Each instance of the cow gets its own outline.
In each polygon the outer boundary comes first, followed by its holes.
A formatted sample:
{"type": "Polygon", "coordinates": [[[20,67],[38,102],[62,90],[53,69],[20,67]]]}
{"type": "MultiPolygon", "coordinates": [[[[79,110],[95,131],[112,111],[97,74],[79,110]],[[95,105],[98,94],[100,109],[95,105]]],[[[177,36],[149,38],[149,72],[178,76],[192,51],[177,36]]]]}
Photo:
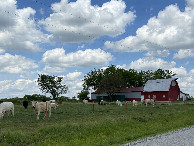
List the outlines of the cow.
{"type": "Polygon", "coordinates": [[[99,105],[106,105],[106,101],[101,100],[99,103],[99,105]]]}
{"type": "Polygon", "coordinates": [[[39,120],[39,117],[40,113],[45,113],[44,119],[48,111],[49,115],[50,118],[51,114],[51,103],[49,101],[45,102],[42,102],[32,101],[32,107],[33,107],[35,111],[37,116],[37,120],[39,120]]]}
{"type": "Polygon", "coordinates": [[[14,115],[14,104],[11,102],[4,102],[0,104],[0,119],[3,119],[4,114],[7,112],[8,113],[8,117],[10,112],[12,115],[13,117],[14,115]]]}
{"type": "Polygon", "coordinates": [[[83,103],[84,104],[88,104],[88,100],[85,100],[84,98],[83,103]]]}
{"type": "Polygon", "coordinates": [[[117,100],[116,103],[116,105],[121,106],[122,106],[122,105],[121,101],[117,100]]]}
{"type": "Polygon", "coordinates": [[[28,101],[23,101],[23,105],[26,110],[28,106],[28,101]]]}
{"type": "Polygon", "coordinates": [[[138,102],[137,104],[137,101],[133,100],[132,102],[133,106],[137,106],[138,102]]]}
{"type": "Polygon", "coordinates": [[[153,105],[153,108],[155,104],[155,100],[153,99],[145,99],[141,101],[143,102],[144,104],[145,102],[146,108],[148,103],[153,105]]]}
{"type": "Polygon", "coordinates": [[[62,101],[57,101],[58,104],[62,104],[62,101]]]}
{"type": "Polygon", "coordinates": [[[58,105],[57,103],[49,103],[51,104],[51,108],[52,108],[56,109],[58,105]]]}

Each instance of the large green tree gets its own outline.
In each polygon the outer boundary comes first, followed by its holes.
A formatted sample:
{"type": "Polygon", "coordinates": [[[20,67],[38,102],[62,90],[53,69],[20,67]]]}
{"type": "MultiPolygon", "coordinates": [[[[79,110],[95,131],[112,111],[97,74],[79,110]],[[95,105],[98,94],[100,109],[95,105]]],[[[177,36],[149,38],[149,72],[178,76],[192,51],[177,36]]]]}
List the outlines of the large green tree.
{"type": "Polygon", "coordinates": [[[89,91],[87,90],[83,90],[77,94],[79,95],[77,96],[80,101],[84,100],[84,99],[88,100],[89,99],[88,94],[89,96],[89,91]]]}
{"type": "Polygon", "coordinates": [[[122,89],[126,87],[126,83],[124,79],[119,74],[115,73],[113,74],[105,75],[100,82],[97,87],[97,93],[107,93],[111,100],[112,102],[113,95],[116,93],[114,92],[118,92],[122,89]]]}
{"type": "Polygon", "coordinates": [[[63,78],[63,77],[52,76],[41,74],[40,74],[37,81],[39,86],[41,87],[39,89],[44,93],[49,93],[53,96],[53,100],[54,99],[58,98],[60,94],[64,94],[67,93],[68,87],[64,84],[61,83],[63,78]]]}
{"type": "Polygon", "coordinates": [[[115,92],[121,90],[121,89],[126,87],[126,82],[123,77],[122,75],[123,73],[123,69],[120,69],[113,65],[112,65],[107,68],[103,70],[104,69],[100,69],[89,72],[84,78],[84,85],[83,83],[84,89],[88,90],[91,86],[92,89],[97,91],[97,93],[107,93],[112,101],[112,96],[113,96],[115,92]]]}

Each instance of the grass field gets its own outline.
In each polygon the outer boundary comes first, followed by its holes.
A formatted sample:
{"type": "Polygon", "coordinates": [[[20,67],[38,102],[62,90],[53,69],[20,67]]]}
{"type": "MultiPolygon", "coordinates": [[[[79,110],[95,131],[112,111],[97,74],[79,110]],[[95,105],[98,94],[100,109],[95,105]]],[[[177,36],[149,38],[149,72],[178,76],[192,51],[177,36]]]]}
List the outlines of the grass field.
{"type": "Polygon", "coordinates": [[[131,103],[128,103],[126,114],[126,106],[119,107],[114,104],[103,106],[95,104],[95,108],[94,121],[93,119],[92,104],[85,105],[77,103],[62,103],[57,109],[52,111],[51,117],[46,120],[43,117],[42,113],[39,121],[36,120],[36,116],[30,104],[27,109],[24,109],[22,105],[15,105],[15,117],[9,117],[6,115],[0,121],[0,145],[37,145],[58,145],[77,146],[75,145],[84,146],[99,146],[120,145],[139,139],[177,129],[189,126],[194,125],[194,104],[190,103],[186,105],[182,103],[177,102],[171,104],[167,103],[163,104],[156,104],[154,108],[151,106],[146,107],[140,104],[136,107],[132,107],[131,103]]]}

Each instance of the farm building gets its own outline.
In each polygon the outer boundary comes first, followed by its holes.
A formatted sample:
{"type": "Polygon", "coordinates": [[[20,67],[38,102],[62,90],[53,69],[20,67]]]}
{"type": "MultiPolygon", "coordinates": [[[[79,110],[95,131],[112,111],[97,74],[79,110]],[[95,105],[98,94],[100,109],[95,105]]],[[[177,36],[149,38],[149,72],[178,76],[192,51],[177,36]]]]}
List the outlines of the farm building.
{"type": "MultiPolygon", "coordinates": [[[[113,101],[119,100],[120,101],[131,101],[135,99],[137,101],[141,101],[141,96],[143,91],[143,87],[136,87],[132,88],[125,88],[117,92],[113,95],[113,101]]],[[[98,101],[102,100],[102,99],[106,101],[110,101],[110,99],[106,93],[102,94],[97,94],[96,92],[92,92],[94,93],[91,93],[91,100],[95,101],[99,102],[98,101]]]]}
{"type": "Polygon", "coordinates": [[[180,89],[178,85],[177,78],[171,78],[169,79],[160,79],[152,80],[148,80],[144,87],[144,89],[143,93],[144,99],[153,98],[155,98],[157,102],[158,101],[175,101],[180,100],[180,89]]]}
{"type": "Polygon", "coordinates": [[[181,90],[180,93],[180,100],[184,101],[189,98],[189,94],[183,93],[181,90]]]}

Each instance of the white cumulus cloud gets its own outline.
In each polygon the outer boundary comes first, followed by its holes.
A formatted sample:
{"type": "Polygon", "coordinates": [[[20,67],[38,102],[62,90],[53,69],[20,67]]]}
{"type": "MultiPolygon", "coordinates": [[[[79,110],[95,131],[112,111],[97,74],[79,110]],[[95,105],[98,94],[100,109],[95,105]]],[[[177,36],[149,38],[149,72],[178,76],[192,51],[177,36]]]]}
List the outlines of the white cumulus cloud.
{"type": "Polygon", "coordinates": [[[183,67],[182,66],[179,68],[174,68],[176,67],[169,69],[178,75],[175,76],[179,77],[188,75],[187,74],[187,70],[183,67]]]}
{"type": "Polygon", "coordinates": [[[24,95],[39,94],[41,93],[39,89],[37,88],[39,88],[35,81],[35,80],[19,79],[18,79],[14,81],[10,80],[8,80],[0,81],[0,94],[1,98],[7,98],[20,97],[20,98],[24,96],[24,95]]]}
{"type": "Polygon", "coordinates": [[[106,65],[113,59],[113,56],[111,54],[104,51],[99,48],[100,49],[86,49],[85,51],[79,50],[78,51],[66,54],[64,49],[62,48],[57,48],[55,49],[46,51],[43,55],[42,62],[47,65],[53,67],[90,67],[106,65]]]}
{"type": "Polygon", "coordinates": [[[187,58],[188,57],[192,57],[193,59],[194,55],[194,50],[189,49],[185,49],[185,50],[182,49],[180,50],[176,53],[174,54],[173,58],[180,59],[187,58]]]}
{"type": "Polygon", "coordinates": [[[193,7],[194,7],[194,0],[186,0],[188,6],[193,7]]]}
{"type": "Polygon", "coordinates": [[[125,13],[126,4],[121,0],[112,0],[109,2],[104,3],[101,7],[97,6],[98,5],[92,6],[91,4],[91,0],[78,0],[75,2],[68,2],[68,0],[61,0],[60,2],[52,4],[51,9],[52,7],[53,13],[49,17],[39,23],[44,25],[46,30],[54,35],[55,41],[59,40],[63,42],[77,42],[88,41],[93,40],[101,36],[116,36],[125,32],[125,27],[129,24],[134,21],[135,17],[134,13],[130,11],[125,13]]]}
{"type": "MultiPolygon", "coordinates": [[[[136,32],[136,36],[129,36],[122,40],[115,42],[105,42],[105,48],[109,48],[119,52],[137,52],[145,50],[148,51],[152,51],[150,52],[152,53],[148,52],[147,56],[158,56],[164,54],[162,53],[166,54],[162,57],[169,55],[168,50],[183,50],[188,49],[193,50],[194,48],[194,40],[193,42],[194,36],[194,26],[193,28],[194,20],[194,7],[190,7],[186,6],[184,11],[180,11],[180,10],[177,5],[169,5],[163,10],[158,13],[158,16],[155,16],[149,19],[147,24],[139,28],[136,32]],[[165,52],[157,53],[157,50],[167,50],[167,52],[165,52]],[[155,51],[153,54],[153,50],[155,51]]],[[[188,2],[192,3],[194,1],[192,0],[188,0],[188,2]]],[[[191,56],[186,56],[189,57],[191,56]]]]}
{"type": "Polygon", "coordinates": [[[28,70],[33,69],[38,67],[38,66],[34,61],[23,56],[17,55],[12,55],[7,53],[3,55],[0,55],[0,72],[7,73],[16,74],[23,73],[28,70]]]}
{"type": "Polygon", "coordinates": [[[164,60],[160,58],[150,57],[143,57],[145,58],[141,58],[135,61],[133,61],[129,64],[129,68],[132,68],[136,70],[156,70],[160,68],[165,69],[170,69],[172,68],[177,64],[173,61],[169,62],[165,61],[164,60]]]}
{"type": "Polygon", "coordinates": [[[44,34],[39,30],[38,29],[34,19],[33,18],[36,12],[35,10],[29,7],[21,9],[17,9],[17,4],[16,0],[7,0],[5,1],[1,0],[0,3],[0,45],[1,49],[18,51],[18,50],[34,52],[39,51],[42,49],[39,47],[39,43],[43,43],[48,41],[49,37],[49,36],[44,34]]]}

